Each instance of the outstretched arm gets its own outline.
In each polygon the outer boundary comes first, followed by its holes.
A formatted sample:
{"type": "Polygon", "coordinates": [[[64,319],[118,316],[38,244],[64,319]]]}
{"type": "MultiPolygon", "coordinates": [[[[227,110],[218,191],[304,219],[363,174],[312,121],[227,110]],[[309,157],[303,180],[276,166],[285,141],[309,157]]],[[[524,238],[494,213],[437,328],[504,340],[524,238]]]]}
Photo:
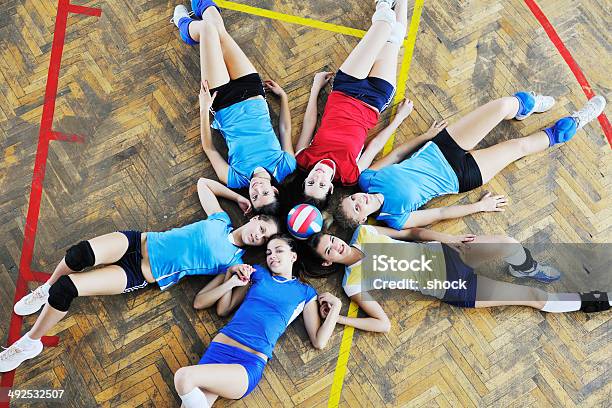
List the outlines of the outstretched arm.
{"type": "Polygon", "coordinates": [[[507,199],[502,195],[492,196],[490,192],[484,195],[479,202],[463,205],[456,205],[445,207],[413,211],[403,226],[404,229],[429,225],[442,220],[458,218],[479,212],[499,212],[504,211],[503,207],[507,204],[507,199]]]}
{"type": "Polygon", "coordinates": [[[237,193],[231,190],[222,184],[216,181],[204,178],[200,178],[198,181],[198,195],[202,206],[205,212],[209,215],[222,211],[218,198],[219,197],[234,201],[238,204],[245,214],[248,214],[251,210],[251,204],[249,200],[237,193]]]}
{"type": "Polygon", "coordinates": [[[360,172],[368,168],[372,163],[377,154],[382,150],[391,136],[409,115],[413,109],[413,102],[405,98],[398,106],[395,116],[388,126],[386,127],[371,140],[361,156],[357,164],[360,172]]]}
{"type": "Polygon", "coordinates": [[[316,300],[314,299],[305,305],[303,313],[304,323],[311,342],[316,349],[321,349],[325,347],[330,338],[333,333],[334,328],[338,320],[339,314],[342,304],[338,298],[328,293],[322,293],[316,300]],[[329,308],[322,325],[319,313],[319,302],[322,305],[327,305],[329,308]]]}
{"type": "Polygon", "coordinates": [[[294,156],[294,151],[291,138],[291,118],[287,94],[285,92],[277,83],[271,80],[266,80],[264,83],[267,89],[276,95],[280,98],[279,134],[281,146],[284,151],[294,156]]]}
{"type": "Polygon", "coordinates": [[[223,183],[227,184],[227,177],[229,168],[228,164],[214,146],[212,139],[212,134],[210,128],[209,110],[216,96],[216,92],[212,97],[206,80],[201,86],[199,98],[200,102],[200,115],[201,141],[203,149],[209,160],[217,176],[223,183]]]}
{"type": "Polygon", "coordinates": [[[428,141],[432,139],[442,130],[447,126],[447,121],[442,121],[440,122],[433,122],[429,130],[422,135],[418,136],[399,146],[386,156],[371,165],[369,169],[376,170],[381,169],[389,165],[397,163],[404,159],[408,154],[415,150],[428,141]]]}
{"type": "Polygon", "coordinates": [[[308,147],[312,139],[317,122],[317,102],[320,91],[332,78],[333,74],[329,72],[320,72],[315,75],[309,99],[303,121],[302,130],[295,148],[295,151],[298,153],[305,148],[308,147]]]}
{"type": "Polygon", "coordinates": [[[369,317],[357,317],[339,316],[337,323],[356,328],[361,330],[375,332],[389,332],[391,325],[388,317],[379,303],[373,300],[364,300],[361,294],[358,294],[351,297],[351,300],[356,302],[360,309],[364,311],[369,317]]]}

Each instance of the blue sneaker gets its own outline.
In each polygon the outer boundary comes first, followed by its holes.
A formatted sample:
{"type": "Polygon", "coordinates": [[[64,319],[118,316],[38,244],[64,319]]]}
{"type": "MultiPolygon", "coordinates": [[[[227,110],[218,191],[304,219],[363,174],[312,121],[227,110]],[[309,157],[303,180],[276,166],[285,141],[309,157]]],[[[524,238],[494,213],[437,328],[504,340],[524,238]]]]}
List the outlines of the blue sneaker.
{"type": "Polygon", "coordinates": [[[531,269],[527,271],[520,271],[516,269],[511,265],[509,265],[509,272],[512,276],[520,278],[529,278],[545,283],[549,283],[560,279],[561,274],[558,270],[551,266],[536,263],[536,265],[531,269]]]}
{"type": "Polygon", "coordinates": [[[536,94],[533,92],[519,92],[514,95],[519,101],[519,110],[514,118],[518,120],[523,120],[528,117],[533,113],[541,113],[549,110],[554,105],[555,101],[553,97],[544,95],[536,94]]]}
{"type": "Polygon", "coordinates": [[[213,0],[191,0],[191,7],[196,18],[201,19],[203,14],[206,9],[212,6],[216,7],[219,12],[221,12],[221,10],[216,4],[213,0]]]}

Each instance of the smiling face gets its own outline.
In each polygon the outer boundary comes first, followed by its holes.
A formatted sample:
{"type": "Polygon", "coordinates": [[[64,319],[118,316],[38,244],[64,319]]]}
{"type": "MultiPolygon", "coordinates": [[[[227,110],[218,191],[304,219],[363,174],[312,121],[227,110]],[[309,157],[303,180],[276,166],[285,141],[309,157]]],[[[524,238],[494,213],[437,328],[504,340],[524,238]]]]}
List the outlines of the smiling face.
{"type": "Polygon", "coordinates": [[[266,220],[260,216],[255,216],[249,220],[249,222],[242,227],[241,236],[242,240],[246,245],[255,246],[261,246],[274,234],[278,233],[278,227],[276,223],[270,220],[266,220]]]}
{"type": "Polygon", "coordinates": [[[319,240],[315,248],[315,252],[324,260],[323,266],[328,266],[334,263],[344,264],[344,260],[350,255],[350,246],[345,242],[339,238],[329,234],[323,234],[319,240]]]}
{"type": "Polygon", "coordinates": [[[367,221],[367,217],[380,209],[381,205],[380,201],[376,197],[375,195],[366,193],[355,193],[343,199],[340,205],[342,211],[346,218],[353,221],[357,224],[362,224],[367,221]]]}
{"type": "Polygon", "coordinates": [[[274,238],[267,243],[266,258],[268,267],[274,274],[290,274],[293,268],[293,264],[297,261],[297,253],[293,251],[289,244],[283,238],[274,238]]]}
{"type": "Polygon", "coordinates": [[[277,200],[278,191],[279,190],[272,186],[270,177],[267,172],[260,172],[252,177],[249,184],[249,198],[254,208],[257,209],[270,204],[277,200]]]}
{"type": "Polygon", "coordinates": [[[335,172],[335,163],[329,159],[318,161],[308,174],[304,182],[304,192],[305,196],[314,198],[318,200],[324,200],[328,193],[333,193],[333,185],[332,183],[335,172]]]}

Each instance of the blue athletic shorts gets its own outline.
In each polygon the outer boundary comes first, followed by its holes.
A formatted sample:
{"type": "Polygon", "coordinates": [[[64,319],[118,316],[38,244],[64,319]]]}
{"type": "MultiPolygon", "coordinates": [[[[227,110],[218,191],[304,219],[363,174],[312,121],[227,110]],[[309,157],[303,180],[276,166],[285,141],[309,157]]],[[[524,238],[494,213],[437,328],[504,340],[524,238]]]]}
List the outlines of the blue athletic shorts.
{"type": "Polygon", "coordinates": [[[262,376],[266,361],[260,357],[237,347],[217,342],[211,342],[198,364],[238,364],[244,367],[247,373],[248,381],[248,389],[242,397],[247,396],[256,387],[262,376]]]}
{"type": "Polygon", "coordinates": [[[465,289],[455,289],[451,288],[447,289],[442,300],[446,303],[459,307],[471,308],[475,307],[477,283],[477,276],[472,268],[464,263],[461,259],[459,253],[446,245],[442,244],[446,267],[446,281],[453,282],[461,280],[465,281],[465,289]]]}
{"type": "Polygon", "coordinates": [[[376,108],[381,113],[389,106],[395,93],[395,87],[390,83],[383,79],[375,77],[368,77],[364,79],[359,79],[338,70],[333,81],[332,89],[343,93],[376,108]]]}
{"type": "Polygon", "coordinates": [[[142,259],[141,240],[141,232],[137,231],[119,231],[128,238],[128,248],[125,254],[116,262],[113,264],[120,266],[126,274],[127,278],[127,284],[123,293],[134,291],[145,287],[149,284],[145,279],[142,270],[141,263],[142,259]]]}

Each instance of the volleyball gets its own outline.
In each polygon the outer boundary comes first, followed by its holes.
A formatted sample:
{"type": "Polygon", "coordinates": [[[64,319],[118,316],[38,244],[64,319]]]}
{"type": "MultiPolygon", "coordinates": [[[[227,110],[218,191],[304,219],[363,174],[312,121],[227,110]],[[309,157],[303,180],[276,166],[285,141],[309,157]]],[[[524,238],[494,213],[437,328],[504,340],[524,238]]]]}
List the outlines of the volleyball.
{"type": "Polygon", "coordinates": [[[323,218],[319,210],[314,206],[307,204],[299,204],[290,210],[287,216],[287,227],[291,235],[298,239],[303,240],[322,230],[323,222],[323,218]]]}

